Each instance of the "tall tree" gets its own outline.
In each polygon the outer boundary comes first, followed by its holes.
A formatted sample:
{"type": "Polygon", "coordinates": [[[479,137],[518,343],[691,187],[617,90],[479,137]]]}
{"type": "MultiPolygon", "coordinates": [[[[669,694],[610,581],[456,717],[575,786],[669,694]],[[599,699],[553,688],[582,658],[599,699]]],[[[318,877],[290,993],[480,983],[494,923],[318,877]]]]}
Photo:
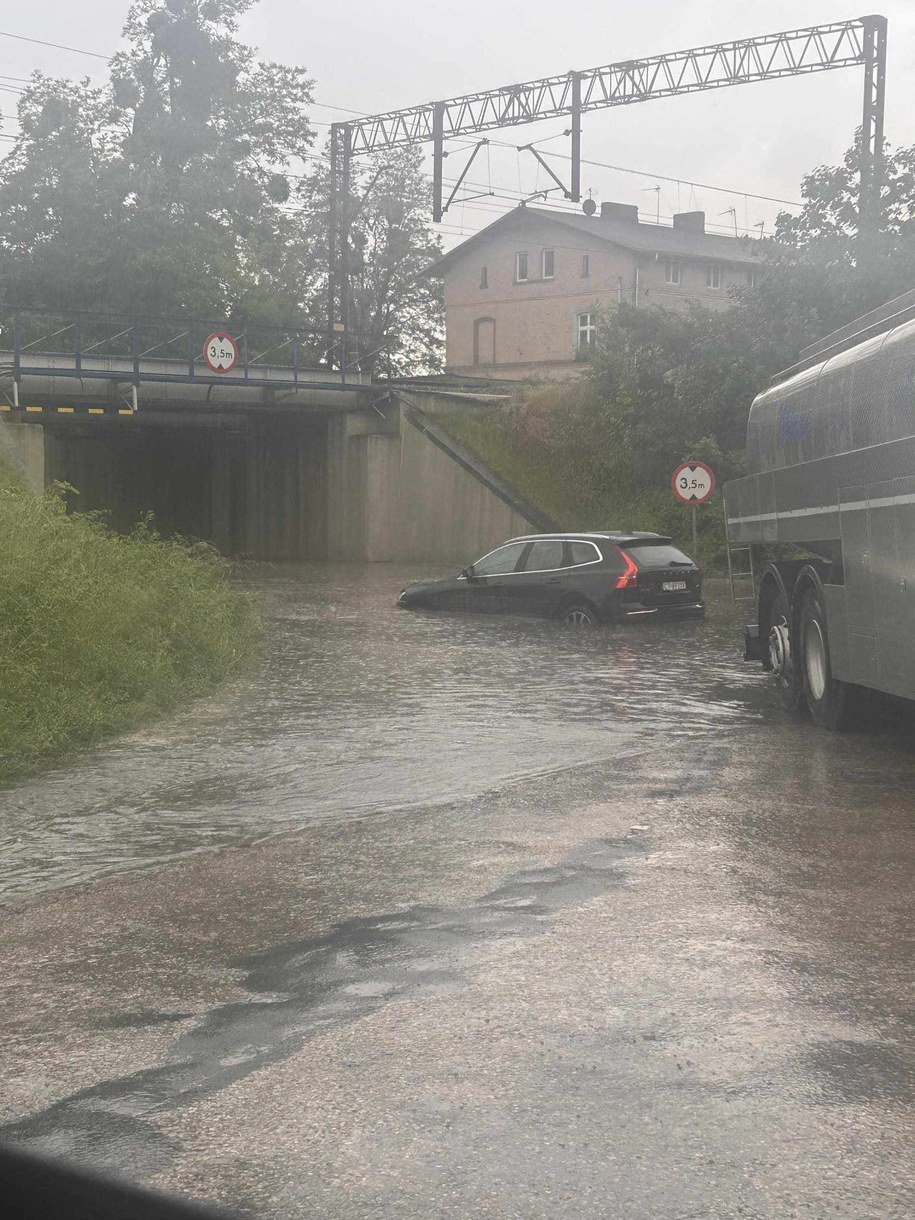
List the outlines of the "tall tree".
{"type": "MultiPolygon", "coordinates": [[[[346,305],[348,328],[357,336],[358,358],[365,368],[379,362],[389,372],[435,372],[442,366],[444,324],[441,283],[425,274],[425,269],[442,254],[440,242],[432,228],[429,213],[429,184],[422,171],[422,154],[417,148],[405,148],[353,164],[349,197],[341,201],[340,209],[349,289],[346,305]]],[[[330,173],[322,163],[302,184],[298,193],[305,219],[300,245],[320,254],[321,277],[312,281],[311,312],[316,319],[326,316],[328,287],[326,278],[330,173]]]]}
{"type": "Polygon", "coordinates": [[[301,278],[290,265],[289,254],[296,223],[283,207],[290,192],[285,172],[314,140],[307,114],[312,85],[303,68],[257,62],[254,52],[237,39],[238,19],[256,0],[138,0],[130,9],[124,33],[128,47],[113,60],[108,83],[101,88],[36,75],[20,100],[20,139],[0,167],[0,278],[4,294],[15,299],[70,307],[142,310],[160,314],[182,307],[198,313],[225,313],[270,299],[276,311],[286,314],[302,301],[301,278]]]}

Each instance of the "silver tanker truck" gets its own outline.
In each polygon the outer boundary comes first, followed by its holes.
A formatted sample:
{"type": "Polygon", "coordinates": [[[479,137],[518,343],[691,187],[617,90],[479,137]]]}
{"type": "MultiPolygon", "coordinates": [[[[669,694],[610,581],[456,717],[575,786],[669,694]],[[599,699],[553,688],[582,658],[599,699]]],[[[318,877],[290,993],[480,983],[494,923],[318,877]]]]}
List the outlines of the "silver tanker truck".
{"type": "Polygon", "coordinates": [[[725,486],[725,504],[729,549],[747,548],[758,621],[746,629],[745,656],[773,672],[785,707],[808,706],[815,723],[831,729],[841,728],[861,687],[915,699],[915,290],[860,319],[804,351],[800,362],[780,375],[753,401],[748,424],[747,457],[750,474],[725,486]]]}

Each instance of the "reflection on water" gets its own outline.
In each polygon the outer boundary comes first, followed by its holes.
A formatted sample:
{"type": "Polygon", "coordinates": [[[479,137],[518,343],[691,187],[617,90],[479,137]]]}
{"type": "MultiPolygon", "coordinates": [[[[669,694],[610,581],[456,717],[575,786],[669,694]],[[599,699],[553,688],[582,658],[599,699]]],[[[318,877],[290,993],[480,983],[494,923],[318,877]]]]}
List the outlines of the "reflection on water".
{"type": "Polygon", "coordinates": [[[304,825],[313,819],[353,816],[464,797],[534,773],[589,763],[672,737],[703,736],[761,716],[771,704],[756,671],[741,665],[735,620],[724,604],[704,622],[649,624],[579,633],[542,620],[476,616],[450,617],[402,612],[394,604],[404,580],[420,573],[391,565],[252,566],[242,576],[262,604],[268,628],[264,660],[258,675],[166,724],[130,736],[80,761],[0,791],[0,900],[104,874],[148,865],[193,851],[236,843],[304,825]]]}

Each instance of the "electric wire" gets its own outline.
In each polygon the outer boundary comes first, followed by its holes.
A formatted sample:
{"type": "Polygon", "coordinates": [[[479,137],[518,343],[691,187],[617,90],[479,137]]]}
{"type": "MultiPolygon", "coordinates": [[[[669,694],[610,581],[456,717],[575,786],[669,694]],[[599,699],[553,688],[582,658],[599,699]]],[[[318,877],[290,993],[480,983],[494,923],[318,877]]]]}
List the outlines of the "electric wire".
{"type": "Polygon", "coordinates": [[[112,57],[96,52],[34,38],[0,30],[0,36],[34,44],[110,61],[112,57]]]}
{"type": "MultiPolygon", "coordinates": [[[[792,207],[803,207],[800,202],[733,188],[727,188],[668,175],[654,173],[586,158],[581,158],[581,164],[616,172],[689,186],[691,190],[695,188],[760,200],[792,207]]],[[[102,53],[0,30],[0,36],[38,45],[84,55],[110,62],[113,57],[102,53]]],[[[516,151],[518,158],[518,194],[523,196],[520,153],[525,147],[544,143],[562,136],[566,132],[559,132],[532,142],[528,145],[517,145],[510,142],[491,138],[487,144],[516,151]]],[[[315,108],[334,111],[359,117],[367,117],[367,112],[355,109],[312,100],[309,104],[315,108]]],[[[545,150],[541,155],[570,163],[573,159],[568,155],[545,150]]],[[[0,91],[20,93],[25,91],[0,83],[0,91]]],[[[1,80],[15,80],[28,82],[28,78],[0,76],[1,80]]],[[[313,120],[314,127],[325,127],[334,125],[313,120]]],[[[515,201],[513,196],[501,196],[491,192],[494,196],[515,201]]],[[[455,147],[473,147],[472,144],[462,143],[455,147]]],[[[302,159],[314,160],[315,158],[301,154],[302,159]]],[[[467,182],[468,186],[482,186],[482,184],[467,182]]],[[[6,140],[15,140],[16,137],[2,136],[6,140]]],[[[454,202],[461,203],[461,199],[454,202]]]]}

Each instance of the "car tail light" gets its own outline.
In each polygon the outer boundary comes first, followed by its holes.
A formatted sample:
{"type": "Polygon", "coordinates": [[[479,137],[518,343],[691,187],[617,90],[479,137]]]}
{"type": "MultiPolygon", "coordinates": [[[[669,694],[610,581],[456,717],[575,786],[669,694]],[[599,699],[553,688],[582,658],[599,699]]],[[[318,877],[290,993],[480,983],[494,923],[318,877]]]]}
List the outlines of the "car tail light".
{"type": "Polygon", "coordinates": [[[637,587],[638,583],[638,567],[631,557],[624,551],[620,548],[617,548],[625,564],[625,569],[622,575],[617,579],[615,587],[617,590],[637,587]]]}

